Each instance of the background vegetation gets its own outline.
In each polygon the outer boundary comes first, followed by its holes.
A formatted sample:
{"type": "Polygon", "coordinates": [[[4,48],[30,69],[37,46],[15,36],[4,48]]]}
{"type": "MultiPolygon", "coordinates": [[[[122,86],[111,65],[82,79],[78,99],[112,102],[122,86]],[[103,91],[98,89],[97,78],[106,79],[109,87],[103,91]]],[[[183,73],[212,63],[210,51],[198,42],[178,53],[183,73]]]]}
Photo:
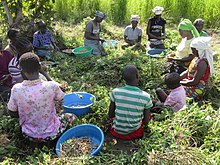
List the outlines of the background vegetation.
{"type": "Polygon", "coordinates": [[[220,14],[219,10],[220,6],[220,0],[64,0],[66,1],[60,0],[56,0],[54,5],[56,13],[56,17],[59,19],[69,20],[73,22],[77,22],[81,20],[85,17],[93,15],[96,10],[100,10],[107,13],[109,17],[107,21],[112,21],[113,24],[122,24],[130,22],[130,14],[136,14],[140,15],[142,23],[147,21],[150,16],[152,16],[152,9],[156,6],[163,6],[165,10],[164,11],[164,17],[171,20],[175,23],[179,22],[181,18],[187,18],[193,20],[197,18],[202,18],[206,20],[208,27],[217,28],[220,24],[219,17],[220,19],[220,14]]]}
{"type": "MultiPolygon", "coordinates": [[[[187,0],[117,0],[67,0],[45,1],[37,0],[31,1],[23,0],[23,19],[19,26],[26,30],[26,26],[29,21],[33,21],[37,18],[41,18],[48,22],[49,28],[53,29],[53,32],[56,37],[58,44],[68,48],[74,48],[83,45],[83,34],[86,23],[98,8],[109,15],[108,19],[102,23],[103,27],[102,37],[109,39],[114,39],[118,41],[118,49],[107,49],[108,56],[94,56],[82,58],[78,58],[58,52],[53,54],[53,59],[60,64],[55,67],[48,67],[48,71],[54,80],[62,84],[66,84],[66,93],[74,91],[84,91],[89,92],[95,95],[97,99],[89,114],[76,120],[76,124],[87,123],[91,123],[100,126],[106,134],[108,129],[103,123],[108,119],[109,92],[114,88],[125,84],[121,78],[121,72],[124,66],[128,64],[132,64],[136,65],[140,72],[140,88],[150,93],[152,98],[156,98],[154,91],[155,87],[164,87],[162,73],[166,65],[166,59],[153,59],[148,57],[145,53],[139,52],[134,52],[129,49],[121,51],[120,46],[123,41],[123,29],[130,21],[130,14],[139,14],[141,17],[141,26],[145,28],[147,19],[153,14],[151,10],[155,5],[160,5],[165,8],[164,17],[168,20],[166,46],[169,52],[175,48],[180,39],[178,32],[174,30],[181,17],[189,18],[193,20],[198,17],[206,19],[207,27],[214,28],[218,28],[220,24],[219,15],[220,0],[195,0],[191,1],[187,0]],[[34,4],[40,7],[36,15],[36,8],[30,8],[34,4]],[[122,25],[117,27],[115,24],[122,25]]],[[[115,146],[118,142],[114,141],[104,145],[101,155],[92,158],[88,157],[72,158],[57,158],[52,147],[45,147],[38,149],[26,143],[20,132],[19,124],[17,119],[13,119],[3,113],[6,108],[6,102],[1,102],[0,107],[0,164],[99,164],[124,165],[122,164],[179,165],[198,165],[205,164],[216,165],[220,164],[220,75],[219,71],[220,45],[218,33],[213,33],[213,49],[218,53],[215,56],[215,73],[211,78],[209,84],[208,91],[201,102],[197,103],[189,100],[187,103],[187,108],[175,114],[171,114],[168,108],[160,115],[155,115],[154,120],[150,122],[143,139],[131,142],[130,148],[126,150],[116,150],[115,146]]],[[[1,27],[0,33],[5,39],[5,32],[9,27],[8,21],[4,8],[0,6],[0,18],[1,27]]],[[[18,0],[7,0],[8,6],[15,22],[17,12],[16,7],[18,0]]],[[[145,33],[142,41],[145,45],[147,40],[145,33]]]]}

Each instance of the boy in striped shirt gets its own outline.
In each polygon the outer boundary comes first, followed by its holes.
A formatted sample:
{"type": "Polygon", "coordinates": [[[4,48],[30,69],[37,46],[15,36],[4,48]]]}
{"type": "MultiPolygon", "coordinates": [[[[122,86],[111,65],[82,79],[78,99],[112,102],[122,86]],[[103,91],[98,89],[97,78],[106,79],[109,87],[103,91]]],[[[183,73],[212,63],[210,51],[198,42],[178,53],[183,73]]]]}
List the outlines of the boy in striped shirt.
{"type": "Polygon", "coordinates": [[[149,94],[143,91],[137,87],[138,83],[138,71],[135,66],[131,65],[127,65],[124,69],[122,74],[123,78],[126,82],[125,86],[120,88],[116,88],[110,93],[110,97],[111,101],[108,114],[110,118],[114,118],[112,127],[110,131],[111,133],[114,137],[126,140],[130,140],[143,137],[143,131],[144,133],[143,124],[147,125],[149,120],[149,116],[150,114],[149,110],[153,105],[149,94]]]}

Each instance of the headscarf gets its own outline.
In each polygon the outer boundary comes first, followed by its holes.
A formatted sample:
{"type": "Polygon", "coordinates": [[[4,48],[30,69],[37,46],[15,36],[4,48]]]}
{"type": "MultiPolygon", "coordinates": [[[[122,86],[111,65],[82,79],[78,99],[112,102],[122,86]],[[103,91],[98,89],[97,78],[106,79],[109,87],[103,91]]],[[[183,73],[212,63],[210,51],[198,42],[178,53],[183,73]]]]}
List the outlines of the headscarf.
{"type": "Polygon", "coordinates": [[[138,15],[131,15],[131,21],[134,21],[139,22],[140,18],[138,15]]]}
{"type": "Polygon", "coordinates": [[[208,63],[210,67],[210,73],[212,74],[214,72],[213,61],[213,51],[211,49],[211,44],[210,44],[212,37],[199,37],[197,38],[196,38],[191,42],[190,47],[194,48],[198,51],[199,57],[199,58],[203,58],[207,59],[208,63]]]}
{"type": "Polygon", "coordinates": [[[195,27],[189,19],[183,19],[179,24],[177,29],[180,30],[187,30],[191,31],[194,37],[199,37],[200,35],[195,27]]]}
{"type": "Polygon", "coordinates": [[[96,11],[96,16],[102,18],[104,21],[107,17],[108,16],[104,13],[100,11],[96,11]]]}
{"type": "Polygon", "coordinates": [[[199,18],[197,19],[193,22],[193,24],[194,26],[199,25],[205,24],[204,23],[205,21],[203,19],[199,18]]]}
{"type": "Polygon", "coordinates": [[[164,8],[160,6],[157,6],[153,9],[151,10],[153,11],[155,15],[161,15],[163,10],[164,10],[164,8]]]}

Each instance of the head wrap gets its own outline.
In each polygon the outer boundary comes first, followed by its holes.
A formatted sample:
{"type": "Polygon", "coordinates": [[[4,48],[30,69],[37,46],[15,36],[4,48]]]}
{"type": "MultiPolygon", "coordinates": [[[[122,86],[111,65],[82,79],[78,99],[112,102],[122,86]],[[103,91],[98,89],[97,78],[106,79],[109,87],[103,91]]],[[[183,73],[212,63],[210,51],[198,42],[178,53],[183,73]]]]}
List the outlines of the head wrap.
{"type": "Polygon", "coordinates": [[[96,17],[99,17],[103,19],[103,20],[107,18],[107,15],[104,13],[100,11],[96,11],[96,17]]]}
{"type": "Polygon", "coordinates": [[[199,18],[197,19],[193,22],[193,24],[194,26],[199,25],[205,24],[204,23],[205,21],[203,19],[199,18]]]}
{"type": "Polygon", "coordinates": [[[200,35],[195,27],[189,19],[183,19],[179,24],[177,29],[180,30],[186,30],[191,31],[194,37],[199,37],[200,35]]]}
{"type": "Polygon", "coordinates": [[[206,58],[210,67],[210,73],[212,74],[214,72],[213,61],[213,50],[212,52],[210,43],[212,38],[210,37],[199,37],[197,38],[196,38],[192,41],[190,45],[191,47],[196,49],[198,51],[199,57],[200,58],[206,58]]]}
{"type": "Polygon", "coordinates": [[[160,6],[157,6],[153,9],[151,10],[153,11],[155,15],[161,15],[163,10],[164,10],[164,8],[160,6]]]}
{"type": "Polygon", "coordinates": [[[139,22],[140,18],[138,15],[131,15],[131,21],[134,21],[139,22]]]}

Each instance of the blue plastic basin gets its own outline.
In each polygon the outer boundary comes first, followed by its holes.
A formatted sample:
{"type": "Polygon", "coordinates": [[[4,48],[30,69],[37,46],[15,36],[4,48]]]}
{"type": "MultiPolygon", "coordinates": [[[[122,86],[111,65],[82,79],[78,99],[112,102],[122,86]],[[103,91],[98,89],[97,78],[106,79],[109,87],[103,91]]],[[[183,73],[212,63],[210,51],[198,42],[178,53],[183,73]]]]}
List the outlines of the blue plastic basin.
{"type": "Polygon", "coordinates": [[[64,100],[63,104],[64,112],[67,113],[72,113],[79,117],[80,116],[82,116],[88,113],[89,113],[90,107],[91,106],[93,105],[93,101],[95,100],[95,96],[89,93],[83,92],[72,92],[74,93],[67,94],[64,96],[64,100]]]}
{"type": "Polygon", "coordinates": [[[90,138],[92,140],[92,144],[93,148],[95,149],[92,149],[91,156],[95,156],[96,155],[101,151],[104,141],[104,136],[103,132],[100,128],[95,125],[89,124],[83,124],[74,127],[68,130],[61,136],[57,142],[56,147],[56,153],[59,157],[60,155],[60,145],[66,141],[67,140],[71,138],[75,138],[86,137],[90,138]],[[93,147],[95,146],[97,146],[97,147],[93,147]]]}
{"type": "Polygon", "coordinates": [[[167,50],[163,49],[148,49],[146,52],[146,54],[150,56],[150,57],[157,58],[162,58],[166,56],[167,50]]]}

